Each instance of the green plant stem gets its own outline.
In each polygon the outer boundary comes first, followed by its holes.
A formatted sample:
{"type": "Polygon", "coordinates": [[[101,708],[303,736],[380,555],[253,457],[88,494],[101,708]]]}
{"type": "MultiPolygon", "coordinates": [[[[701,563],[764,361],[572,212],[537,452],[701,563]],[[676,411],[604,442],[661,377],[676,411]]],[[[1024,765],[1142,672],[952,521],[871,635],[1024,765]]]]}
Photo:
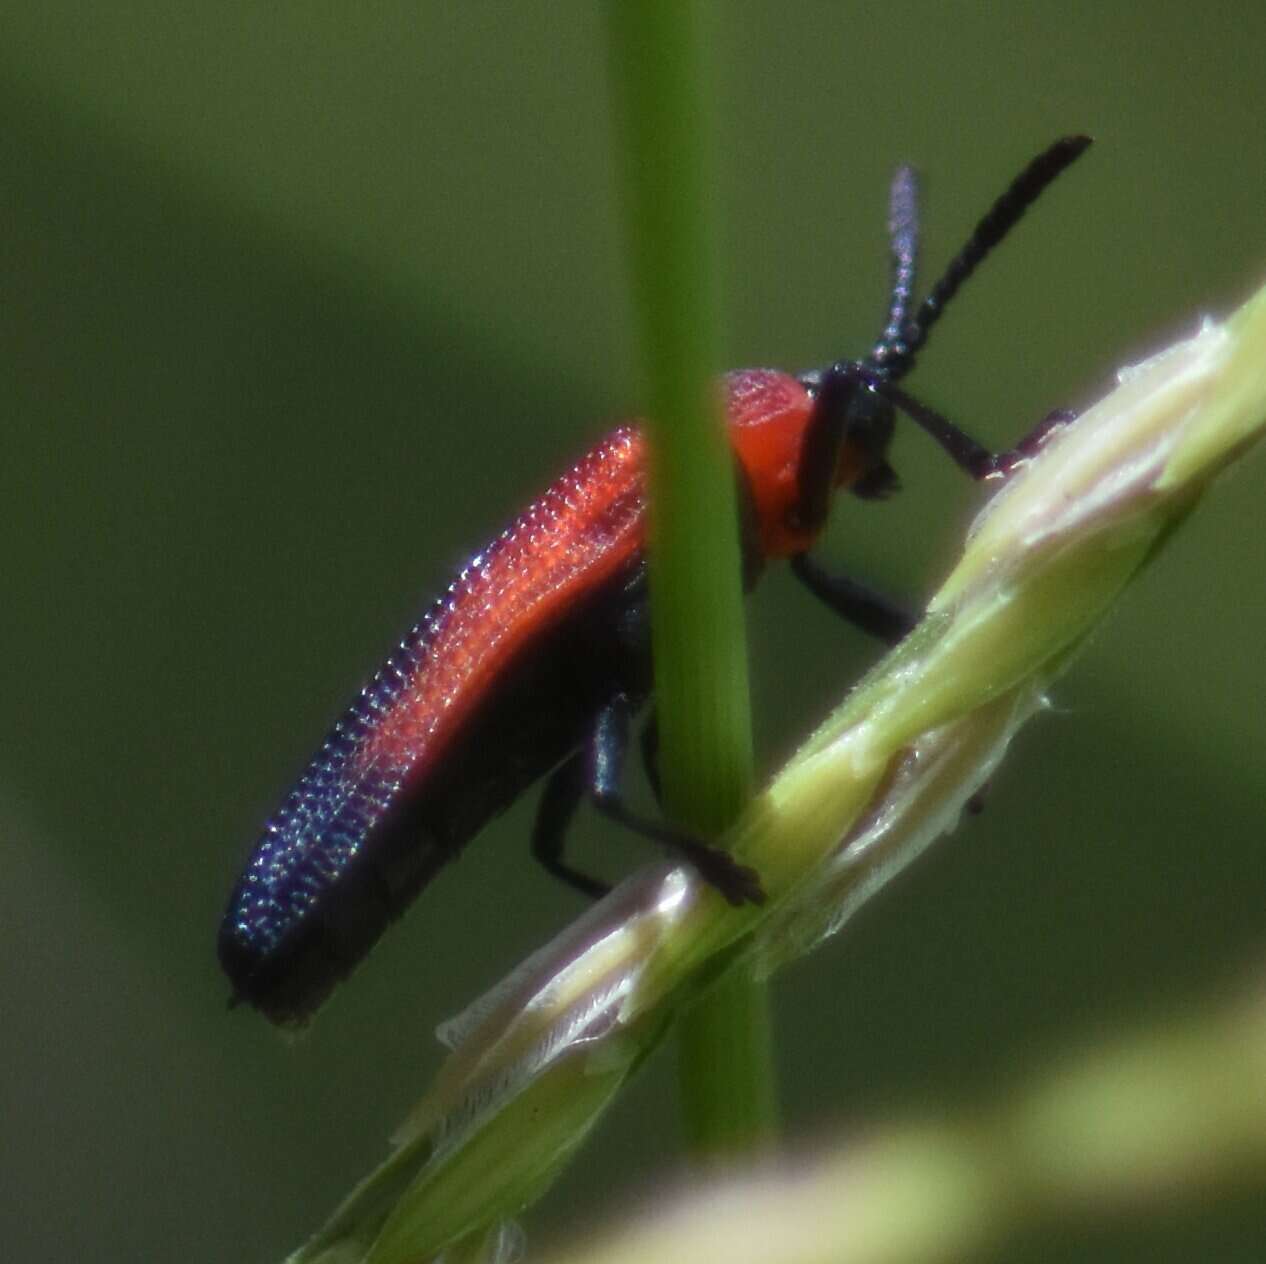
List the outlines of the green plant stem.
{"type": "Polygon", "coordinates": [[[772,1065],[772,1031],[768,988],[753,979],[749,969],[742,966],[731,970],[679,1023],[679,1075],[682,1098],[692,1106],[685,1119],[688,1145],[694,1154],[721,1157],[752,1151],[768,1143],[778,1117],[774,1079],[769,1070],[772,1065]]]}
{"type": "MultiPolygon", "coordinates": [[[[614,98],[623,151],[635,298],[648,385],[651,452],[651,518],[650,583],[657,708],[665,805],[673,818],[694,831],[715,837],[735,819],[752,791],[753,759],[733,462],[715,392],[717,305],[708,205],[710,187],[700,5],[679,0],[639,0],[610,6],[614,98]]],[[[740,1136],[749,1140],[772,1128],[774,1092],[766,1000],[746,973],[713,990],[688,1017],[681,1047],[682,1104],[690,1146],[698,1154],[732,1149],[740,1136]]]]}

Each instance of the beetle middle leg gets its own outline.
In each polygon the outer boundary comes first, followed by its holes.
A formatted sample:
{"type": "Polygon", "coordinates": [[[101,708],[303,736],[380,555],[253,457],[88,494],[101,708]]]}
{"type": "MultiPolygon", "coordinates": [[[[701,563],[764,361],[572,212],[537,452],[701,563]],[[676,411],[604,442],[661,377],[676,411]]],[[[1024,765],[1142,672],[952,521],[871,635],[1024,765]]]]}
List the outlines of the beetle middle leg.
{"type": "Polygon", "coordinates": [[[790,562],[792,571],[805,587],[836,613],[862,631],[890,645],[895,645],[909,633],[918,621],[918,616],[894,600],[846,576],[830,574],[822,568],[806,552],[793,557],[790,562]]]}

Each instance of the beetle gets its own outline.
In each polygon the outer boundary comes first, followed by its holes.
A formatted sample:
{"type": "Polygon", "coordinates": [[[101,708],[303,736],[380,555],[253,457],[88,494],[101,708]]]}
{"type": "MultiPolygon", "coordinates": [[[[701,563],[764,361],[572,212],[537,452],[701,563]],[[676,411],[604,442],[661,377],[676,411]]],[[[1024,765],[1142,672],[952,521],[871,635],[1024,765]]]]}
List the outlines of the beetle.
{"type": "MultiPolygon", "coordinates": [[[[528,787],[548,774],[533,830],[532,850],[547,870],[591,896],[607,888],[563,859],[564,832],[586,793],[605,814],[675,850],[732,904],[763,899],[758,876],[715,847],[627,809],[619,791],[630,726],[652,696],[645,570],[645,440],[636,425],[610,432],[465,566],[345,711],[263,832],[230,897],[219,935],[219,957],[235,994],[281,1024],[303,1024],[442,867],[528,787]]],[[[1088,136],[1062,137],[1031,161],[996,201],[920,305],[913,307],[918,242],[917,181],[912,168],[898,168],[890,189],[891,298],[885,326],[869,355],[794,376],[765,368],[732,373],[724,379],[725,410],[740,491],[746,588],[770,560],[787,559],[800,581],[847,621],[892,644],[915,622],[906,610],[849,579],[827,574],[809,557],[837,489],[876,499],[896,491],[897,478],[886,457],[898,411],[912,418],[973,478],[1001,477],[1041,442],[1055,415],[1012,450],[996,455],[898,387],[959,287],[1055,178],[1088,147],[1088,136]]],[[[656,786],[653,714],[641,737],[648,774],[656,786]]]]}

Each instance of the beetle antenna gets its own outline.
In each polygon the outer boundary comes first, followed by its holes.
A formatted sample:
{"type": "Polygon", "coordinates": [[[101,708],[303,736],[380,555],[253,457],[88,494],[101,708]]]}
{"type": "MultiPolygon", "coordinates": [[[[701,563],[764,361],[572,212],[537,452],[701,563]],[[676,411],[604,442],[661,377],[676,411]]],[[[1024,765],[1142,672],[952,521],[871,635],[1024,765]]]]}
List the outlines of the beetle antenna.
{"type": "Polygon", "coordinates": [[[903,165],[896,170],[890,188],[888,229],[890,242],[891,292],[889,311],[885,327],[872,354],[875,363],[880,364],[895,353],[899,355],[907,334],[908,311],[912,300],[916,275],[919,234],[918,201],[919,192],[917,174],[911,166],[903,165]]]}
{"type": "MultiPolygon", "coordinates": [[[[925,343],[930,332],[955,294],[981,263],[1006,236],[1051,183],[1089,147],[1093,139],[1083,134],[1060,138],[1030,162],[980,220],[967,241],[926,296],[913,319],[895,331],[891,319],[872,355],[872,363],[890,379],[902,377],[912,367],[915,354],[925,343]]],[[[894,275],[893,312],[898,310],[898,239],[896,224],[897,192],[905,167],[894,178],[892,199],[894,275]]],[[[913,268],[914,241],[911,237],[909,264],[913,268]]],[[[917,236],[917,221],[912,218],[913,231],[917,236]]]]}
{"type": "Polygon", "coordinates": [[[911,339],[911,351],[923,345],[931,328],[941,316],[945,307],[988,254],[1001,242],[1048,186],[1090,146],[1092,138],[1084,134],[1061,138],[1030,162],[979,222],[968,240],[927,295],[914,318],[911,339]]]}

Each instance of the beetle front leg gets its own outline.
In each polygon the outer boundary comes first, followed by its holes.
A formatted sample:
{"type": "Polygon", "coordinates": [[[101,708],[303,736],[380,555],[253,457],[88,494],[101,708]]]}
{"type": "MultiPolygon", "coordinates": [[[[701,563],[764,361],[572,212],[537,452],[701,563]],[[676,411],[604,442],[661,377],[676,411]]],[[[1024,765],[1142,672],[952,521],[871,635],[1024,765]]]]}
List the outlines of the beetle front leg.
{"type": "Polygon", "coordinates": [[[1041,421],[1012,448],[996,453],[990,451],[941,414],[889,382],[877,381],[872,385],[875,391],[913,421],[941,446],[956,464],[973,478],[980,481],[1005,478],[1018,466],[1032,457],[1060,429],[1076,418],[1076,414],[1064,409],[1055,410],[1041,421]]]}
{"type": "Polygon", "coordinates": [[[792,524],[799,530],[816,533],[825,525],[835,484],[840,452],[854,414],[854,407],[860,392],[867,388],[862,379],[860,366],[850,363],[834,365],[824,372],[818,384],[812,414],[806,426],[798,460],[796,477],[797,499],[791,513],[792,524]]]}
{"type": "Polygon", "coordinates": [[[1021,461],[1033,457],[1053,436],[1076,420],[1078,415],[1074,410],[1060,408],[1051,411],[1018,442],[1005,456],[1009,456],[1012,468],[1021,461]]]}

